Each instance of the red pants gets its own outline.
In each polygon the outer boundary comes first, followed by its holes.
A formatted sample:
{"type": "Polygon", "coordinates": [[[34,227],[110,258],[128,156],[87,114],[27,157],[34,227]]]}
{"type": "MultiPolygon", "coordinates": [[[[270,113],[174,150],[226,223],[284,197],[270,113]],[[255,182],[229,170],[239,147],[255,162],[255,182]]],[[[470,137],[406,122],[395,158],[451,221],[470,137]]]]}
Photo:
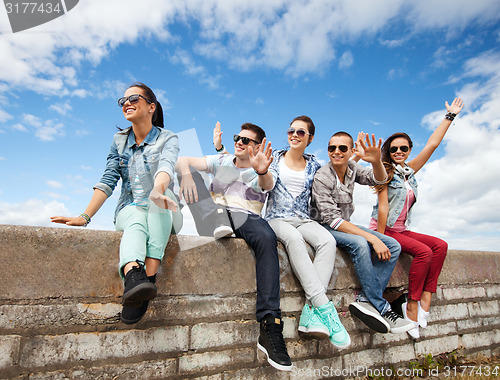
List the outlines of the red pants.
{"type": "Polygon", "coordinates": [[[404,231],[399,233],[386,230],[385,234],[397,240],[401,244],[402,251],[414,257],[409,272],[409,278],[408,293],[411,300],[420,301],[422,292],[427,291],[435,293],[437,288],[437,281],[443,265],[447,252],[448,244],[444,241],[435,237],[410,231],[404,231]]]}

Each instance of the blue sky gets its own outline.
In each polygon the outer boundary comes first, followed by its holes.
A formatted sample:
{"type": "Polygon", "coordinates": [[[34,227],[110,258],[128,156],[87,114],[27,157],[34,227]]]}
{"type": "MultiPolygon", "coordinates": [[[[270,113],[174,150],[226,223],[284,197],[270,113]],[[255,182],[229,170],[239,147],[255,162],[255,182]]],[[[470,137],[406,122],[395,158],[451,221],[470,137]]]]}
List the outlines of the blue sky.
{"type": "MultiPolygon", "coordinates": [[[[331,134],[342,129],[354,135],[362,130],[383,138],[400,130],[412,135],[417,153],[445,114],[444,102],[461,95],[466,106],[429,162],[419,174],[420,198],[415,207],[413,230],[445,238],[452,249],[498,250],[500,239],[500,167],[497,156],[500,139],[500,3],[494,0],[424,1],[337,1],[333,0],[173,1],[83,0],[67,14],[41,26],[13,34],[4,8],[0,5],[0,137],[4,143],[0,151],[0,223],[50,226],[50,215],[77,215],[84,210],[102,173],[115,127],[128,127],[116,102],[131,81],[142,81],[154,89],[163,106],[167,128],[181,135],[181,155],[213,154],[212,129],[218,119],[224,132],[222,141],[232,151],[230,138],[247,120],[264,127],[274,148],[285,148],[288,123],[297,115],[309,115],[316,123],[316,137],[307,150],[327,162],[326,145],[331,134]]],[[[375,197],[368,189],[356,189],[356,210],[352,221],[367,225],[375,197]]],[[[118,190],[94,218],[89,228],[111,229],[118,194],[118,190]]],[[[188,214],[183,234],[195,233],[188,214]]]]}

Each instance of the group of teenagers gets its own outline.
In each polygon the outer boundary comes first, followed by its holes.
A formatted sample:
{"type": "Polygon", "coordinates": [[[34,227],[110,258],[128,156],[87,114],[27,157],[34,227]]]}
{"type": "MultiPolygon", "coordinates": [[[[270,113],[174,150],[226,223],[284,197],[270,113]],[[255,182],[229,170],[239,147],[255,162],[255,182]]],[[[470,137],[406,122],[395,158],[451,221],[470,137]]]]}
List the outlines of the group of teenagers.
{"type": "Polygon", "coordinates": [[[54,216],[52,222],[75,226],[87,226],[121,179],[121,193],[115,213],[115,228],[123,233],[120,244],[119,274],[124,281],[121,320],[129,325],[138,322],[146,312],[149,303],[157,294],[156,277],[170,234],[178,232],[182,226],[181,199],[188,205],[199,235],[220,238],[232,236],[244,239],[254,251],[257,289],[256,316],[260,329],[257,347],[265,353],[269,364],[280,370],[291,370],[292,365],[283,336],[283,324],[280,307],[280,277],[277,241],[285,247],[292,268],[304,290],[306,300],[299,321],[298,331],[326,339],[339,349],[348,347],[351,341],[327,292],[335,263],[336,247],[341,247],[351,258],[362,289],[349,306],[349,312],[378,333],[406,333],[416,339],[420,328],[426,328],[432,299],[447,251],[447,243],[440,239],[409,230],[412,209],[419,196],[415,175],[424,165],[441,142],[453,120],[463,107],[462,99],[456,97],[451,104],[445,103],[447,113],[422,150],[411,161],[412,139],[405,133],[395,133],[383,142],[372,135],[360,133],[355,141],[348,132],[336,132],[328,141],[328,163],[322,166],[314,155],[304,152],[315,136],[315,125],[309,116],[299,116],[293,119],[287,131],[288,147],[273,151],[262,128],[246,122],[233,137],[235,153],[229,154],[223,146],[220,122],[214,128],[214,155],[202,157],[178,157],[179,147],[177,135],[164,128],[162,108],[152,90],[139,81],[131,85],[117,102],[125,118],[132,126],[115,133],[102,179],[94,186],[94,193],[85,211],[77,217],[54,216]],[[401,251],[414,257],[409,272],[408,292],[399,310],[394,310],[383,295],[401,251]],[[353,193],[355,183],[372,187],[378,197],[368,228],[354,224],[349,221],[354,210],[353,193]],[[180,191],[177,197],[173,192],[174,175],[178,177],[180,191]],[[211,182],[208,187],[200,172],[211,173],[211,182]],[[308,245],[314,250],[313,259],[308,252],[308,245]],[[359,165],[359,160],[367,162],[369,166],[359,165]]]}

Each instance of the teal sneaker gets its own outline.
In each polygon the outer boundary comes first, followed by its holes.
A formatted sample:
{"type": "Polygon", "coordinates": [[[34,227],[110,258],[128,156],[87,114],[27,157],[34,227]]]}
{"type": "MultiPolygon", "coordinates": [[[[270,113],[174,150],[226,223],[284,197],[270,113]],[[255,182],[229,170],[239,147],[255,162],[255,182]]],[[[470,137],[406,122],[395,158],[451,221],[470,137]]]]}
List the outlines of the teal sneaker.
{"type": "Polygon", "coordinates": [[[302,332],[310,334],[318,338],[325,339],[329,337],[330,333],[328,327],[324,325],[318,316],[311,309],[308,304],[304,305],[300,318],[298,330],[302,332]]]}
{"type": "Polygon", "coordinates": [[[329,336],[330,342],[339,349],[346,348],[351,345],[351,340],[349,335],[344,327],[341,323],[338,316],[337,312],[334,306],[332,300],[326,304],[317,308],[314,308],[313,313],[317,314],[320,319],[324,325],[328,327],[330,333],[329,336]]]}

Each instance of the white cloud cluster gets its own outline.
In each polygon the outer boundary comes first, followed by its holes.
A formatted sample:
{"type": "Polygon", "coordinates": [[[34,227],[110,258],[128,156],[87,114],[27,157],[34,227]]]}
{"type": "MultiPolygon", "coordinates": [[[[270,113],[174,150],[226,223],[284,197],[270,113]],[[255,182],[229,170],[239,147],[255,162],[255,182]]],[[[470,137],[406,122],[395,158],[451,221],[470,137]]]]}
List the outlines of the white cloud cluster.
{"type": "MultiPolygon", "coordinates": [[[[53,141],[58,136],[64,136],[65,134],[64,125],[56,120],[51,119],[43,121],[39,117],[29,114],[23,114],[23,122],[35,128],[35,136],[42,141],[53,141]]],[[[26,129],[23,125],[19,124],[15,124],[14,129],[21,131],[25,131],[26,129]]]]}
{"type": "MultiPolygon", "coordinates": [[[[229,1],[207,0],[149,0],[147,6],[138,8],[133,0],[86,0],[62,17],[28,31],[12,34],[4,33],[0,42],[0,82],[21,90],[28,89],[41,94],[85,96],[90,92],[81,86],[78,70],[80,63],[87,62],[96,65],[114,49],[122,44],[150,38],[176,43],[182,37],[170,34],[169,27],[175,23],[198,24],[200,28],[193,28],[192,41],[182,41],[193,44],[193,52],[204,57],[225,63],[234,68],[245,70],[257,67],[269,67],[282,70],[294,76],[323,70],[336,59],[335,44],[364,37],[373,38],[391,22],[403,22],[409,29],[434,28],[458,29],[472,23],[492,23],[500,18],[500,3],[494,0],[429,1],[406,3],[401,0],[383,0],[375,3],[368,0],[351,1],[347,0],[256,0],[251,2],[244,0],[229,1]]],[[[211,87],[217,88],[218,76],[211,74],[186,51],[178,50],[171,57],[185,66],[187,71],[211,87]]],[[[340,57],[339,68],[346,68],[354,63],[352,52],[346,52],[340,57]]],[[[397,41],[379,41],[388,46],[397,45],[397,41]]],[[[8,117],[6,111],[0,110],[0,119],[8,117]]]]}
{"type": "Polygon", "coordinates": [[[0,202],[0,224],[13,224],[20,225],[43,226],[51,226],[50,217],[56,215],[68,215],[68,210],[62,203],[55,201],[46,202],[36,199],[32,199],[21,203],[16,204],[0,202]]]}

